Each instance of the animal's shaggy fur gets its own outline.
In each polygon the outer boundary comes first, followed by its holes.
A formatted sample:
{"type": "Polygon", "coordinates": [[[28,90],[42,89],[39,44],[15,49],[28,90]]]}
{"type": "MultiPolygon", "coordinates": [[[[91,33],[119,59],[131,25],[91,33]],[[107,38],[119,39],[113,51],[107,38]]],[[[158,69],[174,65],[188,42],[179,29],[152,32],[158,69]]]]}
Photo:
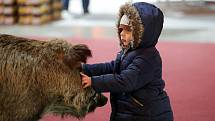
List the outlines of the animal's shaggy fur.
{"type": "Polygon", "coordinates": [[[85,116],[89,112],[94,110],[97,106],[101,106],[105,104],[107,100],[103,95],[96,94],[94,90],[90,88],[85,89],[81,86],[80,67],[81,62],[86,62],[87,57],[91,56],[91,52],[86,45],[80,44],[76,45],[72,45],[62,40],[42,41],[34,40],[8,35],[0,35],[0,121],[34,121],[39,120],[41,114],[48,113],[54,113],[64,115],[71,115],[80,118],[85,116]]]}

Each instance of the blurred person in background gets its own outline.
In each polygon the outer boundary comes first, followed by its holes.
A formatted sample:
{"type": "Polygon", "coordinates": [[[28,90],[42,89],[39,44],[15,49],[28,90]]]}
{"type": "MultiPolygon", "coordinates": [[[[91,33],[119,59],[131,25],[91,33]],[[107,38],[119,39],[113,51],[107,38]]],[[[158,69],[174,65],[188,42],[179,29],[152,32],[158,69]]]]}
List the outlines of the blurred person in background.
{"type": "MultiPolygon", "coordinates": [[[[89,8],[90,0],[82,0],[82,4],[83,12],[84,15],[89,14],[89,8]]],[[[63,0],[63,9],[68,11],[69,9],[69,4],[70,0],[63,0]]]]}

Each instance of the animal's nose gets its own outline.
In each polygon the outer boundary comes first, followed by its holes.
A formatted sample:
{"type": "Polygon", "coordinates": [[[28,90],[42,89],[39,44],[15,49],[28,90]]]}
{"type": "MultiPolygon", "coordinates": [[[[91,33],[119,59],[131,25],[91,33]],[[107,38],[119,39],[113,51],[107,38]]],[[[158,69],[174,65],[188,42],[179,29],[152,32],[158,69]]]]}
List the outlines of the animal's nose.
{"type": "Polygon", "coordinates": [[[107,102],[108,100],[109,99],[102,94],[97,94],[98,103],[97,106],[100,107],[104,106],[107,102]]]}

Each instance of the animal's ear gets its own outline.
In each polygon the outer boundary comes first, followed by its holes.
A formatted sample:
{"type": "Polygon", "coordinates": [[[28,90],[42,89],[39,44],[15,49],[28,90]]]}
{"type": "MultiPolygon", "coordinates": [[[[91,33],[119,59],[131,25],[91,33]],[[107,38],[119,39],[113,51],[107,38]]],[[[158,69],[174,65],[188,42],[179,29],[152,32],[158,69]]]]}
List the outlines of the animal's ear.
{"type": "Polygon", "coordinates": [[[76,60],[80,61],[84,63],[86,63],[88,57],[92,57],[92,55],[91,51],[86,45],[82,44],[80,44],[73,46],[72,49],[71,48],[69,53],[73,54],[74,52],[74,55],[76,59],[76,60]]]}
{"type": "Polygon", "coordinates": [[[70,49],[68,53],[64,56],[64,63],[70,66],[70,68],[74,68],[81,67],[81,63],[86,63],[88,57],[92,57],[92,55],[91,51],[86,45],[82,44],[77,44],[79,45],[76,45],[71,48],[70,49]]]}

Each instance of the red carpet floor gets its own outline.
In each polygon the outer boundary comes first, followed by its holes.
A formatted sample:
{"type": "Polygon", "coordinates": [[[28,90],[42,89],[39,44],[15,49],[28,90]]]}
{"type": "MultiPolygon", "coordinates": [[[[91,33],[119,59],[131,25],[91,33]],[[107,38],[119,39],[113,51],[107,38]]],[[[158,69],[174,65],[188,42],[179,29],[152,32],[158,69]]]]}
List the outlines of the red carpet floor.
{"type": "MultiPolygon", "coordinates": [[[[170,97],[174,113],[175,121],[215,121],[215,96],[213,96],[215,92],[215,44],[185,43],[176,43],[162,42],[157,45],[157,47],[160,51],[163,61],[163,71],[164,79],[166,82],[166,89],[170,97]]],[[[72,41],[71,39],[71,43],[83,43],[87,44],[93,53],[93,57],[89,59],[88,63],[102,62],[114,59],[117,52],[119,50],[117,41],[109,40],[88,40],[82,41],[78,40],[72,41]]],[[[108,121],[110,114],[110,104],[108,103],[107,105],[101,108],[97,108],[95,112],[88,115],[81,121],[108,121]]],[[[45,115],[42,121],[77,121],[76,119],[69,117],[62,120],[60,117],[49,115],[45,115]]],[[[105,94],[105,95],[109,96],[109,94],[105,94]]]]}

